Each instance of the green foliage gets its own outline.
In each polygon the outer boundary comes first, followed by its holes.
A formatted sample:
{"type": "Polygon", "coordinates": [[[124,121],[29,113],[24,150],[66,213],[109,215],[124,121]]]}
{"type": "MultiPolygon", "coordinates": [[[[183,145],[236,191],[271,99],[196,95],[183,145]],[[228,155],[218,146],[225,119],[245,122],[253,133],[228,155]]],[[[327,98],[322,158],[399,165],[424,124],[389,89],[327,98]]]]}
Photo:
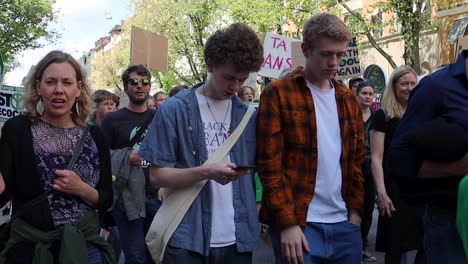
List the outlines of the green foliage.
{"type": "MultiPolygon", "coordinates": [[[[380,1],[372,5],[364,15],[360,10],[357,12],[352,12],[347,22],[354,34],[358,36],[365,35],[368,39],[370,44],[387,59],[390,65],[394,68],[397,66],[390,55],[386,51],[382,49],[378,43],[378,38],[373,36],[372,32],[380,30],[390,27],[390,33],[395,34],[397,25],[401,28],[399,33],[403,37],[404,43],[404,52],[403,56],[406,65],[410,65],[416,72],[420,73],[420,66],[419,49],[421,31],[435,27],[436,22],[432,20],[431,13],[432,5],[437,5],[443,2],[451,6],[454,0],[387,0],[380,1]],[[385,14],[395,14],[395,18],[380,24],[372,23],[371,19],[367,19],[376,9],[385,14]]],[[[346,9],[350,9],[344,0],[329,0],[339,4],[346,9]]]]}
{"type": "Polygon", "coordinates": [[[0,0],[0,53],[2,53],[6,64],[11,70],[16,64],[14,61],[15,56],[22,51],[29,49],[39,48],[43,46],[48,42],[53,42],[59,37],[58,33],[49,29],[48,26],[56,20],[52,7],[56,0],[0,0]],[[46,42],[42,41],[44,38],[46,42]]]}
{"type": "Polygon", "coordinates": [[[227,14],[229,14],[233,21],[247,24],[251,26],[253,30],[259,33],[270,32],[274,32],[279,34],[283,34],[283,24],[285,23],[286,9],[284,8],[281,0],[271,0],[267,1],[263,0],[233,0],[231,1],[226,1],[227,14]]]}

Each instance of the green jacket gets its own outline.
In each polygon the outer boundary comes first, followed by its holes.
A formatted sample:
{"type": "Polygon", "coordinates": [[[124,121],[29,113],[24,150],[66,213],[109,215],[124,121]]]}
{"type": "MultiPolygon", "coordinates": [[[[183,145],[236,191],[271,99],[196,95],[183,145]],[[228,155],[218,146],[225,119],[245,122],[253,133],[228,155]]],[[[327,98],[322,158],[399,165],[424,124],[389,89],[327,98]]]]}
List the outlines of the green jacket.
{"type": "Polygon", "coordinates": [[[459,185],[458,197],[457,214],[457,228],[464,245],[465,253],[468,257],[468,175],[466,175],[459,185]]]}
{"type": "Polygon", "coordinates": [[[108,244],[99,236],[97,231],[96,214],[94,211],[90,211],[82,217],[78,223],[65,225],[59,227],[49,232],[45,232],[30,225],[18,217],[11,224],[11,230],[10,237],[7,242],[5,248],[0,254],[0,264],[7,263],[6,257],[7,253],[15,244],[23,242],[31,242],[35,243],[34,251],[33,264],[47,264],[54,263],[54,257],[50,249],[54,241],[60,241],[59,263],[75,264],[85,264],[89,263],[87,247],[86,241],[97,247],[102,253],[103,259],[103,263],[108,264],[116,263],[112,247],[108,244]]]}

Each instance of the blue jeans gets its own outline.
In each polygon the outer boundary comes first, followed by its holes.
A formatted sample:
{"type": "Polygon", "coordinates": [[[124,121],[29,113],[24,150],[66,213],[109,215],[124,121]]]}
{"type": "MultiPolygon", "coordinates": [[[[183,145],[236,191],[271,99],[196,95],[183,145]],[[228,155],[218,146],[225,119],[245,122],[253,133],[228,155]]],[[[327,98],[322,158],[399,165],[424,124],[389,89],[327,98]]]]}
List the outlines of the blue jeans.
{"type": "Polygon", "coordinates": [[[236,246],[235,244],[230,246],[224,247],[210,248],[209,256],[204,256],[196,252],[187,250],[185,249],[167,246],[163,261],[164,264],[178,264],[182,263],[199,264],[252,264],[252,252],[237,252],[236,246]]]}
{"type": "Polygon", "coordinates": [[[140,218],[130,221],[129,221],[125,212],[120,207],[116,207],[112,210],[112,214],[119,231],[120,235],[122,248],[124,252],[125,258],[125,263],[127,264],[142,263],[147,264],[146,255],[146,249],[144,227],[145,218],[140,218]]]}
{"type": "MultiPolygon", "coordinates": [[[[325,223],[307,223],[304,233],[309,245],[310,252],[303,251],[304,259],[304,263],[315,264],[315,263],[360,264],[362,255],[362,243],[360,227],[347,221],[329,224],[325,223]]],[[[281,240],[279,230],[271,230],[272,241],[275,254],[276,264],[282,264],[286,262],[282,255],[281,248],[281,240]]]]}
{"type": "Polygon", "coordinates": [[[102,254],[100,250],[92,244],[88,243],[87,246],[89,262],[89,264],[101,264],[103,263],[102,254]]]}
{"type": "Polygon", "coordinates": [[[468,259],[465,255],[462,242],[456,228],[455,210],[451,211],[442,208],[427,206],[425,211],[424,220],[424,247],[427,257],[427,264],[434,264],[444,263],[457,264],[464,264],[468,263],[468,259]]]}

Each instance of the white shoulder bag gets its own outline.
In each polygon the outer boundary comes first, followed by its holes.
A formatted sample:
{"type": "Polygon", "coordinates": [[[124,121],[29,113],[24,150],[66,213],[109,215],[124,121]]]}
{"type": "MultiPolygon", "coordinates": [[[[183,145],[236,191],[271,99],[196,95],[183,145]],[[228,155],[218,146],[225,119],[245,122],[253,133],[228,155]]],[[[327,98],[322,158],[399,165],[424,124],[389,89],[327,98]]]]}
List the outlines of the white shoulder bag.
{"type": "MultiPolygon", "coordinates": [[[[154,218],[145,239],[153,259],[157,263],[162,263],[166,247],[168,242],[179,225],[183,218],[195,199],[208,180],[203,180],[189,187],[174,189],[167,189],[164,201],[154,218]]],[[[243,132],[255,109],[254,107],[249,107],[237,128],[233,132],[227,139],[209,158],[204,164],[209,164],[222,161],[237,141],[243,132]]]]}

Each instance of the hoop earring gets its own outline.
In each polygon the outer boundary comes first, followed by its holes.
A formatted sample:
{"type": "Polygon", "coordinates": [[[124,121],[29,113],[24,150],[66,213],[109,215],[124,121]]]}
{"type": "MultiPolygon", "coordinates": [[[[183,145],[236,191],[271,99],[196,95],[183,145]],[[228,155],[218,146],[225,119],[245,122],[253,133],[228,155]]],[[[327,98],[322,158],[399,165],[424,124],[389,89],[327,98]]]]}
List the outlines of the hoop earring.
{"type": "Polygon", "coordinates": [[[79,100],[78,96],[75,101],[75,112],[77,116],[80,116],[80,112],[78,104],[78,98],[79,100]]]}
{"type": "Polygon", "coordinates": [[[39,100],[36,105],[36,109],[37,113],[41,116],[43,115],[45,108],[44,110],[44,105],[42,101],[42,98],[43,97],[39,96],[39,100]]]}

